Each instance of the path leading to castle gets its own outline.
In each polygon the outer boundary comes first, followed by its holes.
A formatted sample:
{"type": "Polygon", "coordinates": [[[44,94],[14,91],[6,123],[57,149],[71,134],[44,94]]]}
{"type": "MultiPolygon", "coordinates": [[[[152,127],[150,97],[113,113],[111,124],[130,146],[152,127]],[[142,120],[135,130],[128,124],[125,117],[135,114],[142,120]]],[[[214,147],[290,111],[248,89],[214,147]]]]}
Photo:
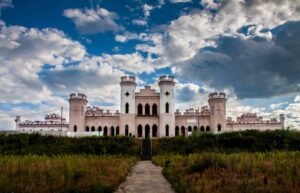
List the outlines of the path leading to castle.
{"type": "Polygon", "coordinates": [[[132,170],[133,171],[127,176],[126,181],[121,184],[118,189],[115,193],[174,193],[169,183],[164,177],[162,174],[162,168],[153,164],[151,161],[141,161],[136,164],[132,170]]]}

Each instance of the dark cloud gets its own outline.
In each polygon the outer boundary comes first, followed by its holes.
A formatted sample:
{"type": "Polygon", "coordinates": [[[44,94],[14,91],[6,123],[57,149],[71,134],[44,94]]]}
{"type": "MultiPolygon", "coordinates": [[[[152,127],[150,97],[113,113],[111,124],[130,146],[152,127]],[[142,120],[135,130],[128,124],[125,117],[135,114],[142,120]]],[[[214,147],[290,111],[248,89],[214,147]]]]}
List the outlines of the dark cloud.
{"type": "Polygon", "coordinates": [[[232,87],[239,98],[251,98],[268,97],[295,92],[300,92],[300,37],[300,22],[289,22],[272,29],[273,37],[272,41],[254,37],[250,39],[243,39],[239,37],[219,37],[216,48],[207,50],[203,49],[196,54],[193,58],[178,65],[179,72],[181,77],[191,80],[195,80],[206,83],[210,86],[220,89],[228,87],[232,87]]]}
{"type": "Polygon", "coordinates": [[[181,102],[187,102],[194,101],[195,99],[195,95],[198,94],[194,92],[196,91],[192,89],[187,85],[183,87],[176,90],[176,101],[181,102]]]}

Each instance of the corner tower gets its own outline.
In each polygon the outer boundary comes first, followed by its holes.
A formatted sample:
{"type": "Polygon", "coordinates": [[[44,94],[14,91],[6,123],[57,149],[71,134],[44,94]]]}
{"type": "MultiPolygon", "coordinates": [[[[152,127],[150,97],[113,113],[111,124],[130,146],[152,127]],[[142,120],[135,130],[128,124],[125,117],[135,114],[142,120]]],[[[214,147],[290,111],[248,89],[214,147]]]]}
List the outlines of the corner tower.
{"type": "Polygon", "coordinates": [[[121,101],[120,106],[121,104],[120,120],[120,124],[121,134],[127,136],[131,134],[131,135],[135,135],[135,99],[136,81],[135,77],[131,76],[123,76],[120,83],[121,89],[121,101]]]}
{"type": "Polygon", "coordinates": [[[69,104],[69,126],[68,131],[69,131],[78,132],[76,131],[82,132],[86,130],[84,130],[85,124],[85,116],[86,108],[88,101],[86,95],[79,93],[78,94],[72,93],[71,95],[70,93],[69,104]]]}
{"type": "Polygon", "coordinates": [[[209,95],[209,99],[208,101],[210,109],[210,123],[211,131],[215,133],[225,131],[226,127],[226,97],[225,93],[212,93],[209,95]]]}
{"type": "Polygon", "coordinates": [[[159,137],[171,137],[175,136],[175,112],[174,114],[175,106],[175,99],[174,90],[175,84],[174,77],[172,76],[168,76],[164,75],[166,76],[160,76],[159,80],[160,94],[160,120],[159,137]]]}

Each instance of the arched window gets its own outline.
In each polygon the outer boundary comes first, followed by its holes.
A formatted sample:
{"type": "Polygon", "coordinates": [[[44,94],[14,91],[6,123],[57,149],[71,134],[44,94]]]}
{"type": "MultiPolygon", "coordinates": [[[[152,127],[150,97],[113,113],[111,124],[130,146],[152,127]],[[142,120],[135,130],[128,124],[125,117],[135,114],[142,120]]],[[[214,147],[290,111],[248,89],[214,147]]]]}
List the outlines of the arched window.
{"type": "Polygon", "coordinates": [[[169,105],[168,101],[165,105],[165,109],[166,113],[169,113],[169,105]]]}
{"type": "Polygon", "coordinates": [[[92,132],[95,131],[95,127],[93,125],[91,129],[92,132]]]}
{"type": "Polygon", "coordinates": [[[192,127],[190,126],[188,126],[188,132],[192,132],[192,127]]]}
{"type": "Polygon", "coordinates": [[[74,125],[74,129],[73,127],[74,132],[77,132],[77,125],[74,125]]]}
{"type": "Polygon", "coordinates": [[[165,128],[166,130],[166,137],[169,137],[169,125],[167,124],[165,128]]]}
{"type": "Polygon", "coordinates": [[[129,134],[129,126],[127,125],[125,125],[125,136],[128,136],[129,134]]]}
{"type": "Polygon", "coordinates": [[[147,103],[145,106],[145,115],[150,115],[150,105],[147,103]]]}
{"type": "Polygon", "coordinates": [[[104,136],[107,136],[107,127],[105,125],[104,130],[104,136]]]}
{"type": "Polygon", "coordinates": [[[218,132],[220,132],[222,128],[221,124],[218,124],[217,129],[218,127],[218,132]]]}
{"type": "Polygon", "coordinates": [[[157,106],[158,105],[154,104],[152,106],[152,115],[157,115],[157,106]]]}
{"type": "Polygon", "coordinates": [[[86,132],[89,132],[89,128],[90,127],[86,126],[86,132]]]}
{"type": "Polygon", "coordinates": [[[138,107],[138,115],[142,115],[143,113],[143,108],[142,104],[139,104],[138,107]]]}
{"type": "Polygon", "coordinates": [[[185,136],[185,127],[183,125],[181,128],[181,135],[185,136]]]}
{"type": "Polygon", "coordinates": [[[204,126],[201,126],[200,129],[201,132],[204,132],[205,130],[204,126]]]}
{"type": "Polygon", "coordinates": [[[179,127],[177,125],[175,128],[175,136],[178,136],[179,134],[179,127]]]}
{"type": "Polygon", "coordinates": [[[150,126],[147,124],[145,127],[145,138],[149,138],[150,136],[150,126]]]}
{"type": "Polygon", "coordinates": [[[125,105],[125,113],[128,114],[129,112],[129,104],[127,102],[125,105]]]}
{"type": "Polygon", "coordinates": [[[117,126],[116,129],[116,135],[119,135],[119,126],[117,126]]]}
{"type": "Polygon", "coordinates": [[[210,127],[208,126],[206,126],[206,131],[210,131],[210,127]]]}
{"type": "Polygon", "coordinates": [[[114,127],[112,126],[111,125],[110,131],[110,135],[113,136],[115,135],[114,127]]]}
{"type": "Polygon", "coordinates": [[[152,137],[157,137],[157,126],[155,123],[152,127],[152,137]]]}
{"type": "Polygon", "coordinates": [[[100,125],[98,128],[98,132],[102,132],[102,127],[100,125]]]}
{"type": "Polygon", "coordinates": [[[197,126],[194,126],[193,130],[195,131],[193,132],[197,132],[197,126]]]}
{"type": "Polygon", "coordinates": [[[142,125],[138,125],[138,137],[142,137],[142,125]]]}

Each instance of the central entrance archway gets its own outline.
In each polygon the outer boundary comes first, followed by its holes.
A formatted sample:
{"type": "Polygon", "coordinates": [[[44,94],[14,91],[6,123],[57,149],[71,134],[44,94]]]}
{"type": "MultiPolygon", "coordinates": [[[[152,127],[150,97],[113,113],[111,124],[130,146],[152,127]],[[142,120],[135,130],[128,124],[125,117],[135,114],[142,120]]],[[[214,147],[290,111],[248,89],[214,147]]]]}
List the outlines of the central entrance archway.
{"type": "Polygon", "coordinates": [[[145,127],[145,138],[149,138],[150,136],[150,126],[147,124],[145,127]]]}

